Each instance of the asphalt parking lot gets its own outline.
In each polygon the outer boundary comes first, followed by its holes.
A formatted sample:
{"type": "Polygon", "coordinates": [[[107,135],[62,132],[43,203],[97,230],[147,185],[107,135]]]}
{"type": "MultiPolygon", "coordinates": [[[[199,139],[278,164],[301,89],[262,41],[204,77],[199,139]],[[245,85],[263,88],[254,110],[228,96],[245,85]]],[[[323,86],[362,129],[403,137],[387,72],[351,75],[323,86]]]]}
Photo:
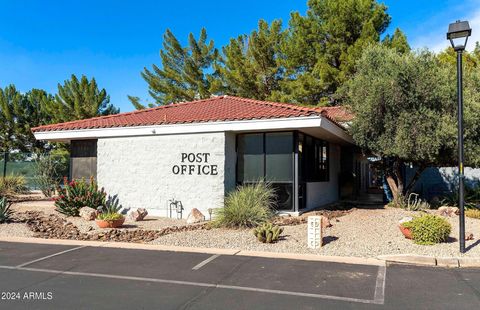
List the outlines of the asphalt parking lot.
{"type": "Polygon", "coordinates": [[[197,253],[41,244],[0,242],[0,308],[11,309],[225,309],[395,309],[480,309],[480,270],[432,268],[431,267],[355,265],[326,262],[197,253]]]}

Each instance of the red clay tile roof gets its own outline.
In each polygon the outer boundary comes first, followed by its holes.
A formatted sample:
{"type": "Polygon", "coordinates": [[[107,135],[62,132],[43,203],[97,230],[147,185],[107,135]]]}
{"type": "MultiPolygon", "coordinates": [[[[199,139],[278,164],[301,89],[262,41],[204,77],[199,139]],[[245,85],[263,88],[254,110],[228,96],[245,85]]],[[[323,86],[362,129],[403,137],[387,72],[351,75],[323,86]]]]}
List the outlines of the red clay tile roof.
{"type": "Polygon", "coordinates": [[[341,118],[349,114],[345,111],[341,112],[342,108],[338,107],[320,108],[309,108],[291,104],[270,102],[262,101],[231,96],[220,96],[207,99],[168,105],[130,112],[56,124],[46,125],[33,128],[32,132],[103,128],[137,126],[207,122],[241,120],[262,119],[297,117],[316,115],[322,115],[333,121],[338,125],[335,118],[339,117],[339,121],[343,121],[341,118]]]}

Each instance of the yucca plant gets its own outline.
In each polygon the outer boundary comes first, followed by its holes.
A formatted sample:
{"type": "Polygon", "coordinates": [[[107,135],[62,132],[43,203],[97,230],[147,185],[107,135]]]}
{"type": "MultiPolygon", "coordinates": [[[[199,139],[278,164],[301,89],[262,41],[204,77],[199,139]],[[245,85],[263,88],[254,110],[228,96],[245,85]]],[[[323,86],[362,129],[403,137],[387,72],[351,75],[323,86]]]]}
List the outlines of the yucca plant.
{"type": "Polygon", "coordinates": [[[55,205],[57,211],[68,216],[79,216],[79,210],[83,207],[88,207],[96,209],[100,206],[105,205],[106,194],[103,188],[99,189],[97,184],[92,177],[88,183],[84,179],[78,180],[74,180],[69,183],[65,177],[64,182],[64,188],[57,188],[59,195],[55,200],[55,205]]]}
{"type": "Polygon", "coordinates": [[[10,220],[11,216],[12,216],[13,212],[10,208],[11,207],[11,203],[4,197],[0,197],[0,223],[4,223],[10,220]]]}
{"type": "Polygon", "coordinates": [[[278,241],[280,235],[283,231],[283,229],[278,226],[276,226],[271,223],[265,223],[255,228],[253,232],[254,234],[260,242],[265,243],[273,243],[277,241],[278,241]]]}

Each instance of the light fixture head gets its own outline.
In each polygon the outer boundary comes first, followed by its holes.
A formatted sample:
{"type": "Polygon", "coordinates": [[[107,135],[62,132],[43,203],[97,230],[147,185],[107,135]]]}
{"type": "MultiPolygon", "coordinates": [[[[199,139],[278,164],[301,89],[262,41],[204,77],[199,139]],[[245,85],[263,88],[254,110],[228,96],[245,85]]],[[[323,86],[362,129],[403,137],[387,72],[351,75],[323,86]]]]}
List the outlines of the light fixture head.
{"type": "Polygon", "coordinates": [[[469,25],[468,21],[457,21],[454,23],[450,23],[447,34],[447,39],[450,40],[451,44],[455,51],[464,51],[468,40],[468,38],[471,34],[472,30],[469,25]]]}

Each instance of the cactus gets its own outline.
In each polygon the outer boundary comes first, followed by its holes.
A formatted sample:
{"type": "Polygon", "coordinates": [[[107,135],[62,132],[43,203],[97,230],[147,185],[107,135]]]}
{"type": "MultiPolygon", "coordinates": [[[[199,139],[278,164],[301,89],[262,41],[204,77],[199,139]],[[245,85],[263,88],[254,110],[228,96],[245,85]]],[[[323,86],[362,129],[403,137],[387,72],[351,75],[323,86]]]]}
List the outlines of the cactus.
{"type": "Polygon", "coordinates": [[[277,241],[280,235],[283,231],[283,228],[278,227],[280,226],[275,226],[271,223],[264,223],[264,224],[255,228],[253,232],[254,234],[260,242],[265,243],[273,243],[277,241]]]}

